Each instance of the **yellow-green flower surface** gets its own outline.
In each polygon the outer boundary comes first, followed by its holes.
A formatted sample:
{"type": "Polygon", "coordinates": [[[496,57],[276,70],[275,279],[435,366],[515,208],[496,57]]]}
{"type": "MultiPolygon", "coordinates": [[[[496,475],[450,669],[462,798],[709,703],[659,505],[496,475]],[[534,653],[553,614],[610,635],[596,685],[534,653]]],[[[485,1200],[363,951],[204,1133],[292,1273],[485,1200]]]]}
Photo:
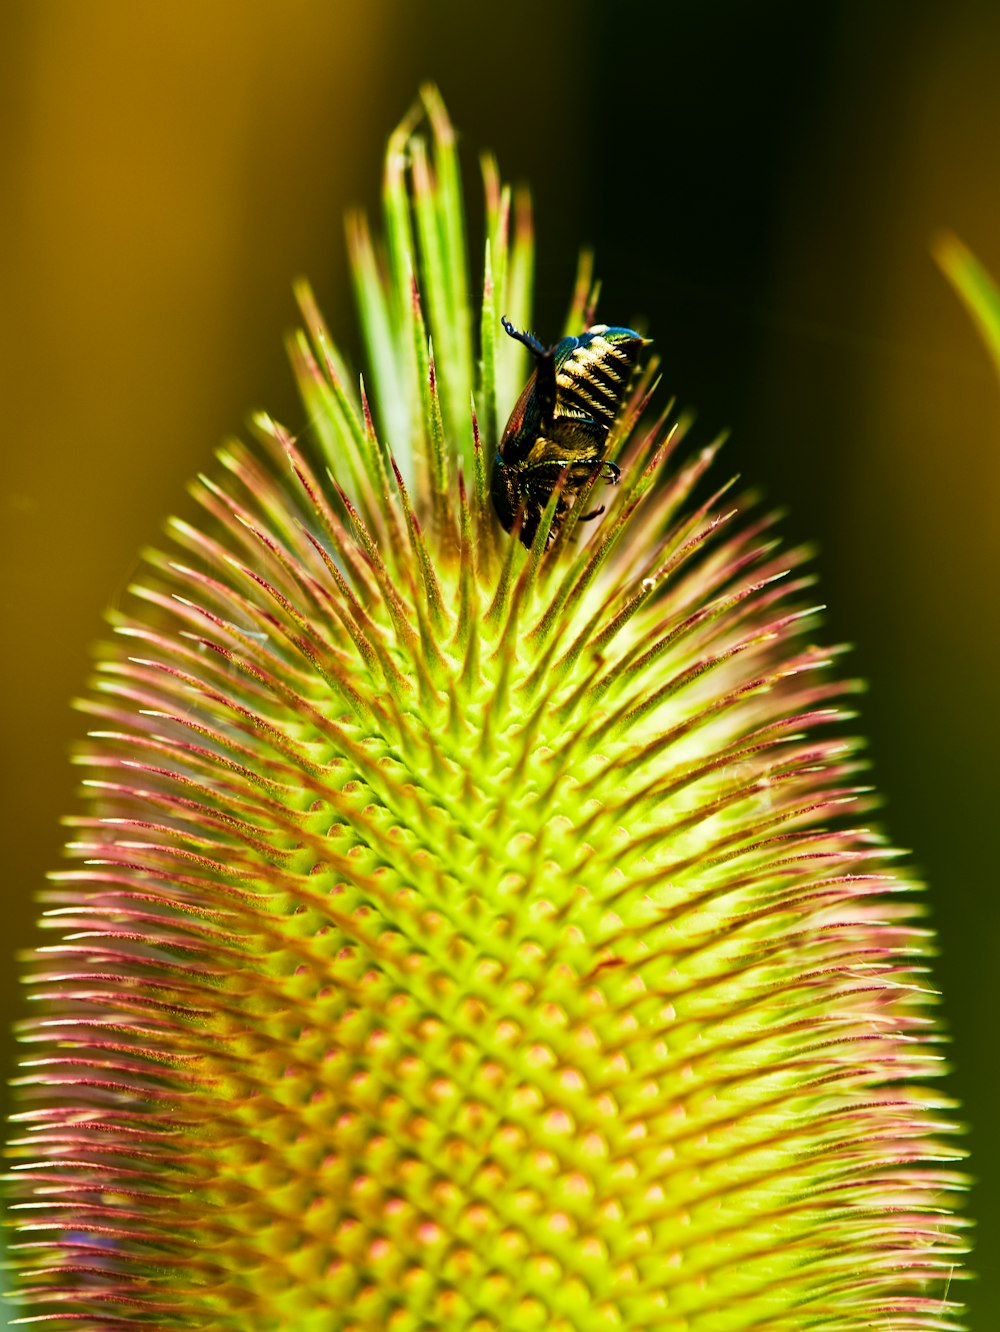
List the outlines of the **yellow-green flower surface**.
{"type": "MultiPolygon", "coordinates": [[[[609,447],[623,474],[600,520],[553,523],[558,487],[529,550],[498,527],[486,485],[501,425],[529,371],[523,347],[497,336],[501,313],[527,326],[532,272],[530,214],[485,162],[487,239],[481,309],[472,310],[453,131],[433,89],[388,148],[384,244],[353,218],[349,235],[367,348],[371,399],[351,378],[305,289],[293,359],[315,430],[300,442],[263,417],[256,447],[227,446],[220,480],[200,479],[204,525],[171,524],[171,551],[150,556],[85,705],[96,727],[83,754],[89,804],[73,822],[75,867],[54,876],[44,920],[57,939],[34,953],[12,1171],[23,1316],[55,1328],[291,1332],[862,1332],[956,1328],[951,1277],[961,1249],[944,1101],[926,1088],[939,1066],[911,884],[889,874],[887,846],[865,827],[832,652],[817,646],[798,554],[779,551],[767,517],[745,516],[703,482],[715,449],[678,449],[685,423],[649,416],[652,362],[626,392],[609,447]]],[[[566,328],[578,333],[593,317],[585,265],[566,328]]]]}

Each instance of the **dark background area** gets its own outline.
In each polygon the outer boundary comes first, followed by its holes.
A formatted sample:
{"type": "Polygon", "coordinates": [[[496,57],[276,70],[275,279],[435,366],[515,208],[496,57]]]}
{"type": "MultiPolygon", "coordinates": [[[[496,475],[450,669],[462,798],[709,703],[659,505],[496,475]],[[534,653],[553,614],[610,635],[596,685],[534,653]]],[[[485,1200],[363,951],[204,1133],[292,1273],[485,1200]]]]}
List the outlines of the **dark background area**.
{"type": "MultiPolygon", "coordinates": [[[[977,1186],[971,1206],[979,1224],[970,1326],[983,1332],[1000,1324],[1000,1151],[997,1144],[1000,915],[996,853],[1000,387],[971,324],[929,256],[933,233],[951,227],[1000,278],[1000,7],[993,1],[664,0],[658,4],[424,4],[371,0],[363,7],[322,0],[175,2],[8,0],[0,12],[0,354],[2,551],[3,947],[7,956],[35,941],[33,896],[60,856],[59,814],[72,808],[75,777],[64,757],[85,726],[67,702],[82,686],[103,608],[120,593],[168,512],[188,509],[183,484],[259,406],[297,430],[303,420],[280,341],[296,319],[289,282],[308,274],[335,335],[359,355],[342,238],[345,206],[377,207],[384,140],[426,77],[438,81],[462,137],[471,182],[480,147],[496,149],[505,177],[529,181],[535,196],[539,256],[536,328],[546,338],[560,327],[580,243],[593,243],[604,285],[599,314],[612,324],[645,320],[664,362],[665,390],[699,409],[699,440],[730,426],[723,462],[788,510],[788,538],[815,540],[829,639],[857,644],[850,663],[871,685],[860,706],[887,829],[925,876],[942,951],[933,973],[952,1040],[949,1090],[962,1099],[977,1186]]],[[[0,1009],[19,1012],[17,966],[0,962],[0,1009]]]]}

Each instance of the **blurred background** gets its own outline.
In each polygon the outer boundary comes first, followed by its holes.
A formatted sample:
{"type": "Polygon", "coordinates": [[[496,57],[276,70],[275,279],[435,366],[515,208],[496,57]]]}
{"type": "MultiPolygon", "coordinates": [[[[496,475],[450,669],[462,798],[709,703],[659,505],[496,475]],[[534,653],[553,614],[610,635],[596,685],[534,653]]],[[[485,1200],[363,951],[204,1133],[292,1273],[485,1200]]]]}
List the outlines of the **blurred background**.
{"type": "MultiPolygon", "coordinates": [[[[546,339],[561,325],[580,242],[593,243],[604,285],[599,314],[612,324],[645,320],[664,362],[666,390],[699,409],[698,439],[732,428],[723,460],[786,509],[790,540],[815,540],[829,639],[857,644],[850,663],[871,685],[860,705],[887,828],[926,878],[942,952],[934,970],[952,1040],[949,1089],[963,1100],[973,1158],[979,1282],[968,1288],[975,1330],[1000,1326],[1000,1048],[1000,895],[997,875],[1000,387],[970,322],[929,256],[934,232],[950,227],[1000,276],[1000,9],[995,0],[668,0],[647,4],[448,3],[206,0],[7,0],[0,10],[0,322],[2,577],[3,954],[35,941],[33,896],[60,856],[59,815],[74,806],[67,749],[85,727],[68,702],[81,689],[104,608],[120,594],[169,511],[190,512],[183,484],[259,406],[296,430],[303,422],[281,341],[296,319],[289,283],[308,274],[337,339],[359,358],[342,238],[345,206],[377,207],[384,140],[427,77],[438,81],[463,139],[470,182],[480,147],[495,148],[506,176],[533,186],[540,257],[536,329],[546,339]]],[[[20,1009],[16,966],[0,961],[2,1028],[20,1009]]]]}

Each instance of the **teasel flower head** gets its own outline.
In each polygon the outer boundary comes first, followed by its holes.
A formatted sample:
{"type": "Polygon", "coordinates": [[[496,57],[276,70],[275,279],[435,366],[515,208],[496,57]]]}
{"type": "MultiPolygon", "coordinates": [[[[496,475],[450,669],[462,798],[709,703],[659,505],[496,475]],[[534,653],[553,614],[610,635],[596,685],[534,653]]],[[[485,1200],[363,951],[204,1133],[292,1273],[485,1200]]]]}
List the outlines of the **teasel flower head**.
{"type": "MultiPolygon", "coordinates": [[[[837,652],[820,646],[801,552],[780,549],[769,517],[707,480],[717,445],[691,449],[684,419],[656,406],[654,356],[614,390],[620,408],[606,443],[622,482],[591,476],[569,505],[566,473],[555,478],[530,545],[501,529],[490,504],[489,475],[504,422],[532,368],[528,349],[502,334],[501,315],[530,328],[532,237],[529,203],[484,159],[486,241],[481,276],[470,278],[454,133],[436,91],[427,88],[387,150],[382,238],[353,216],[348,237],[367,354],[363,383],[350,372],[305,286],[299,292],[305,328],[290,344],[311,427],[300,439],[261,415],[254,447],[230,443],[195,488],[204,522],[171,522],[169,548],[148,555],[82,706],[94,722],[82,763],[87,804],[72,820],[71,867],[53,875],[42,922],[54,939],[30,955],[32,997],[9,1156],[22,1320],[64,1329],[198,1329],[202,1332],[779,1332],[956,1329],[953,1275],[963,1247],[948,1102],[931,1087],[941,1065],[918,901],[881,836],[869,829],[837,652]]],[[[589,263],[582,263],[565,330],[577,335],[595,320],[589,263]]]]}

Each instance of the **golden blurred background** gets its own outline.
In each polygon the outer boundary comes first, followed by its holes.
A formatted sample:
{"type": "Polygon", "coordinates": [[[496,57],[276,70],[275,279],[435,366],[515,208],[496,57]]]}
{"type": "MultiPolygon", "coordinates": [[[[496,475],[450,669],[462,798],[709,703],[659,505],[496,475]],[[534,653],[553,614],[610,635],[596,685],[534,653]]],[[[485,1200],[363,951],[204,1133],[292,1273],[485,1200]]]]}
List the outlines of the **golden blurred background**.
{"type": "MultiPolygon", "coordinates": [[[[326,0],[7,0],[0,10],[2,514],[4,953],[35,941],[33,896],[60,856],[59,814],[72,808],[75,779],[64,756],[85,725],[67,704],[83,683],[103,608],[120,594],[169,511],[189,511],[183,483],[261,406],[296,430],[303,423],[280,341],[295,319],[290,279],[307,273],[338,339],[359,356],[343,247],[342,211],[353,202],[376,207],[384,140],[426,77],[439,82],[464,141],[471,182],[479,148],[493,146],[507,175],[533,184],[540,250],[536,330],[546,339],[559,328],[580,242],[594,243],[605,288],[599,313],[613,324],[645,319],[664,360],[666,389],[699,409],[699,439],[732,426],[724,462],[789,510],[788,537],[815,540],[830,639],[858,644],[849,662],[871,685],[860,705],[888,829],[926,875],[943,953],[933,972],[953,1039],[950,1090],[963,1099],[978,1186],[971,1207],[980,1222],[971,1326],[1000,1326],[1000,1146],[992,1129],[1000,1107],[1000,898],[995,845],[998,790],[997,600],[1000,388],[972,327],[928,255],[934,231],[951,227],[1000,278],[1000,7],[995,0],[663,0],[659,3],[488,4],[326,0]]],[[[0,962],[0,1000],[5,1016],[20,1012],[17,966],[0,962]]]]}

